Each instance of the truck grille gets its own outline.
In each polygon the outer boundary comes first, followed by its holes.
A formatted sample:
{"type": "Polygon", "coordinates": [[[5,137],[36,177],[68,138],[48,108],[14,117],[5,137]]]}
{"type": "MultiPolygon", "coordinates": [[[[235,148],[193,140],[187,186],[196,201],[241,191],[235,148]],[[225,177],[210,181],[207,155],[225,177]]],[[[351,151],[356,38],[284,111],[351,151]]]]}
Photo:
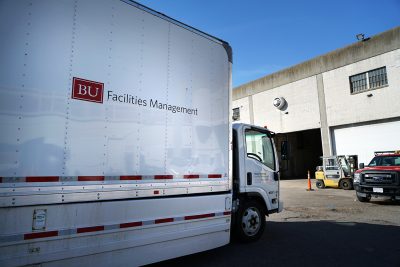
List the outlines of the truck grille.
{"type": "Polygon", "coordinates": [[[397,184],[397,174],[394,172],[384,172],[386,173],[378,172],[368,172],[362,174],[362,178],[361,180],[363,184],[370,185],[392,185],[397,184]]]}

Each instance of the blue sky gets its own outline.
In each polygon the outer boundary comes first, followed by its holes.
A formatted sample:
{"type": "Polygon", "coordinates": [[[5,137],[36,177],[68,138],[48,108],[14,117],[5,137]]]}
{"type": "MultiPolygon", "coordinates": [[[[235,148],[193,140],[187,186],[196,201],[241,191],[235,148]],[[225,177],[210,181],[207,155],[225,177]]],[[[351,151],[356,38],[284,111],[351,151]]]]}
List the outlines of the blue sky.
{"type": "Polygon", "coordinates": [[[367,37],[372,36],[400,25],[400,0],[334,0],[329,1],[307,0],[251,0],[247,1],[229,0],[138,0],[138,2],[180,21],[229,42],[233,49],[233,86],[235,87],[266,75],[294,65],[356,42],[355,34],[364,33],[367,37]]]}

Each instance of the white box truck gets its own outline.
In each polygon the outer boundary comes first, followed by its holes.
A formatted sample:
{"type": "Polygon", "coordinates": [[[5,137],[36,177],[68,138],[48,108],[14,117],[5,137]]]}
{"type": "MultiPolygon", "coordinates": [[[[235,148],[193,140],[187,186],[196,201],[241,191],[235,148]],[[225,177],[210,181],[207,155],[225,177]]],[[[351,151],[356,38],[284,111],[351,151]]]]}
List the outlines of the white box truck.
{"type": "Polygon", "coordinates": [[[2,37],[0,44],[0,230],[0,266],[40,265],[45,266],[137,266],[219,247],[229,243],[231,231],[244,241],[257,240],[263,232],[266,215],[280,211],[278,162],[271,132],[266,129],[243,124],[231,124],[231,70],[232,56],[230,46],[225,42],[132,1],[118,0],[74,0],[54,1],[0,0],[0,30],[2,37]]]}

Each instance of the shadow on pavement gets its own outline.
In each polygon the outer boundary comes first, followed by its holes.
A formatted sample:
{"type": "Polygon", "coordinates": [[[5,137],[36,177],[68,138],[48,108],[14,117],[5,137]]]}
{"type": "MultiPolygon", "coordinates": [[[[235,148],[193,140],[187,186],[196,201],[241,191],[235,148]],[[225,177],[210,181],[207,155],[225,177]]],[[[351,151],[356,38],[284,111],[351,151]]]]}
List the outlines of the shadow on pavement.
{"type": "Polygon", "coordinates": [[[369,202],[374,204],[381,205],[385,205],[389,206],[391,205],[396,206],[400,206],[400,201],[398,200],[389,200],[391,199],[386,200],[382,200],[380,201],[375,199],[371,199],[369,202]]]}
{"type": "Polygon", "coordinates": [[[223,247],[208,251],[171,260],[157,264],[149,265],[154,267],[169,266],[252,266],[321,266],[325,267],[330,266],[338,267],[343,266],[400,266],[400,226],[366,224],[362,223],[342,223],[331,221],[312,221],[310,222],[267,222],[263,237],[257,242],[246,244],[235,242],[223,247]]]}

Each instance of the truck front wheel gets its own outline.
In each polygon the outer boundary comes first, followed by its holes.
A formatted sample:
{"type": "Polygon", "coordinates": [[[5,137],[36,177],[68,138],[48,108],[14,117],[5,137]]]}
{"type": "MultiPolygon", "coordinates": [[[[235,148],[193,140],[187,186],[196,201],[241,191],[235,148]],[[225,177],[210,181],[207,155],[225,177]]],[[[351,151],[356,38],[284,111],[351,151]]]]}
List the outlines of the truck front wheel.
{"type": "Polygon", "coordinates": [[[244,242],[249,242],[258,240],[264,232],[265,224],[265,214],[262,207],[258,202],[254,201],[250,201],[246,202],[239,208],[238,215],[236,222],[236,229],[237,235],[240,240],[244,242]]]}
{"type": "Polygon", "coordinates": [[[357,194],[356,193],[357,199],[361,202],[369,202],[371,198],[371,196],[367,195],[364,197],[357,194]]]}

